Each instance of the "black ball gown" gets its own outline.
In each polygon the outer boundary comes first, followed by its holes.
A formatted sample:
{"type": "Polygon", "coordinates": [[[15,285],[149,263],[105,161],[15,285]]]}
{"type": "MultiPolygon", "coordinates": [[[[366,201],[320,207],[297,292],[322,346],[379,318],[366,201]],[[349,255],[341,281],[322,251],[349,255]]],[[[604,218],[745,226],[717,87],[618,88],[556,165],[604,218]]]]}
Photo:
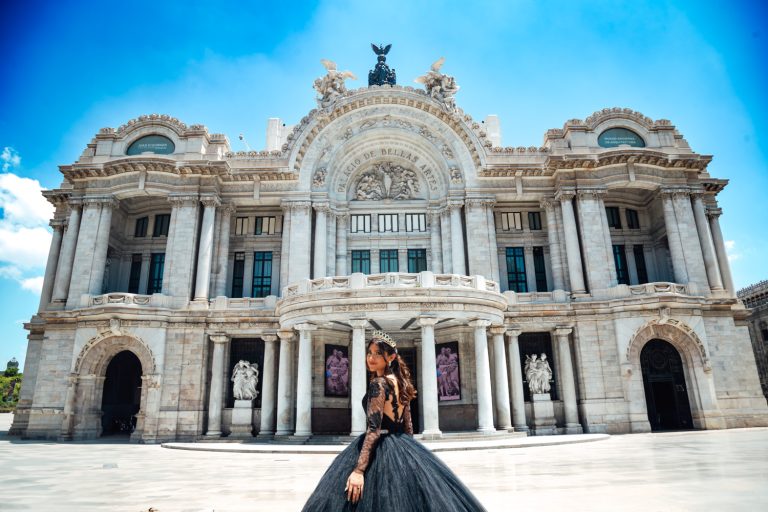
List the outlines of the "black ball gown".
{"type": "Polygon", "coordinates": [[[306,512],[418,512],[422,511],[447,512],[464,512],[485,511],[485,509],[453,472],[429,450],[412,437],[412,426],[409,405],[402,409],[402,417],[398,417],[397,396],[389,379],[378,377],[371,381],[363,402],[367,418],[367,430],[335,458],[301,511],[306,512]],[[364,486],[362,496],[357,505],[347,501],[345,487],[348,476],[356,469],[364,472],[364,486]],[[395,418],[390,418],[385,412],[385,406],[388,401],[395,418]]]}

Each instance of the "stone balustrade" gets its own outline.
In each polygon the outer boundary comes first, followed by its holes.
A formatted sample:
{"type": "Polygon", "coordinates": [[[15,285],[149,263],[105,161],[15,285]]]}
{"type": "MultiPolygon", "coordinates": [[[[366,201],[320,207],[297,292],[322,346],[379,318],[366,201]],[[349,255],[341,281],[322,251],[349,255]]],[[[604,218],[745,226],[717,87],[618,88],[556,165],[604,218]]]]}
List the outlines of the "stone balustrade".
{"type": "Polygon", "coordinates": [[[160,297],[163,297],[158,294],[158,299],[153,300],[154,295],[144,295],[119,292],[97,295],[85,295],[86,300],[85,307],[120,305],[150,306],[157,305],[160,297]]]}
{"type": "Polygon", "coordinates": [[[455,274],[435,274],[428,271],[417,273],[388,273],[367,275],[360,273],[354,273],[348,276],[342,276],[326,277],[302,281],[288,286],[283,289],[283,297],[287,298],[298,295],[327,290],[350,290],[381,287],[392,288],[465,288],[484,291],[499,292],[499,286],[496,282],[487,280],[482,276],[463,276],[455,274]]]}

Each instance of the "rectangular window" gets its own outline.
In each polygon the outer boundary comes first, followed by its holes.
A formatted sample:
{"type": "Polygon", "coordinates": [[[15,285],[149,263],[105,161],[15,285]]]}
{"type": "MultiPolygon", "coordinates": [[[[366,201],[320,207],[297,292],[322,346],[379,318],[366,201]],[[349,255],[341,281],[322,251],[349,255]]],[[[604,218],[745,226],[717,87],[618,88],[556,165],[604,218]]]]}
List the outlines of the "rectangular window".
{"type": "Polygon", "coordinates": [[[548,290],[546,275],[546,271],[543,247],[533,247],[533,255],[535,275],[537,291],[544,292],[548,290]]]}
{"type": "Polygon", "coordinates": [[[426,231],[426,214],[422,213],[405,213],[406,231],[411,232],[417,231],[422,232],[426,231]]]}
{"type": "Polygon", "coordinates": [[[139,294],[139,286],[141,273],[142,259],[142,254],[133,254],[131,260],[131,264],[129,278],[128,289],[128,293],[139,294]]]}
{"type": "Polygon", "coordinates": [[[524,293],[528,292],[526,277],[524,251],[523,247],[507,247],[506,251],[508,289],[520,293],[524,293]]]}
{"type": "Polygon", "coordinates": [[[378,232],[398,232],[398,214],[378,214],[378,232]]]}
{"type": "Polygon", "coordinates": [[[256,217],[255,222],[255,235],[271,235],[275,234],[276,217],[272,216],[264,217],[256,217]]]}
{"type": "Polygon", "coordinates": [[[350,227],[352,233],[362,232],[366,233],[370,233],[371,229],[371,214],[363,214],[361,215],[351,215],[351,220],[350,227]]]}
{"type": "Polygon", "coordinates": [[[647,268],[645,260],[643,246],[641,245],[633,245],[633,251],[637,273],[638,281],[639,284],[644,284],[648,282],[647,268]]]}
{"type": "Polygon", "coordinates": [[[619,209],[618,207],[606,207],[607,222],[610,228],[622,229],[622,226],[620,218],[619,209]]]}
{"type": "Polygon", "coordinates": [[[629,279],[627,263],[625,249],[625,245],[613,245],[613,252],[616,271],[618,284],[622,284],[629,285],[629,279]]]}
{"type": "Polygon", "coordinates": [[[384,273],[389,272],[399,272],[398,251],[397,249],[393,249],[389,250],[382,250],[379,252],[380,262],[380,272],[384,273]]]}
{"type": "Polygon", "coordinates": [[[149,277],[147,285],[147,294],[162,293],[162,286],[164,265],[165,253],[152,253],[151,255],[149,277]]]}
{"type": "Polygon", "coordinates": [[[499,215],[497,229],[506,231],[515,230],[522,230],[522,217],[521,212],[501,212],[499,215]]]}
{"type": "Polygon", "coordinates": [[[542,230],[541,223],[541,217],[540,212],[528,212],[528,221],[530,230],[542,230]]]}
{"type": "Polygon", "coordinates": [[[237,217],[235,221],[235,235],[246,235],[248,232],[248,217],[237,217]]]}
{"type": "Polygon", "coordinates": [[[427,270],[426,249],[408,249],[408,273],[416,273],[421,272],[427,270]]]}
{"type": "Polygon", "coordinates": [[[232,287],[231,298],[243,298],[243,288],[244,270],[245,256],[245,252],[235,252],[234,254],[232,287]]]}
{"type": "Polygon", "coordinates": [[[627,226],[630,229],[640,229],[639,217],[637,211],[632,209],[625,209],[626,214],[627,226]]]}
{"type": "Polygon", "coordinates": [[[768,342],[768,329],[762,329],[762,333],[763,339],[767,344],[768,342]]]}
{"type": "Polygon", "coordinates": [[[351,273],[357,273],[370,274],[370,250],[352,250],[351,253],[351,273]]]}
{"type": "Polygon", "coordinates": [[[265,297],[271,294],[272,260],[272,252],[254,252],[254,256],[252,293],[252,297],[265,297]]]}
{"type": "Polygon", "coordinates": [[[153,237],[168,236],[170,219],[170,214],[159,214],[155,215],[153,232],[153,237]]]}
{"type": "Polygon", "coordinates": [[[146,237],[147,233],[148,223],[148,216],[143,216],[145,217],[137,218],[135,225],[134,237],[146,237]]]}

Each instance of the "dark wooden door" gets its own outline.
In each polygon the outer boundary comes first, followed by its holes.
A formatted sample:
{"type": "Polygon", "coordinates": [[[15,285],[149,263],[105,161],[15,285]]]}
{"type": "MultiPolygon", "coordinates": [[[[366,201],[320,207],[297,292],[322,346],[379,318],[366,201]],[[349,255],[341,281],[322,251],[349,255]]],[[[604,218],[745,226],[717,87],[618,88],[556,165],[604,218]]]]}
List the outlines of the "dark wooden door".
{"type": "Polygon", "coordinates": [[[641,365],[649,420],[652,431],[687,429],[693,428],[687,390],[681,357],[676,349],[668,342],[659,339],[649,341],[641,351],[641,365]]]}

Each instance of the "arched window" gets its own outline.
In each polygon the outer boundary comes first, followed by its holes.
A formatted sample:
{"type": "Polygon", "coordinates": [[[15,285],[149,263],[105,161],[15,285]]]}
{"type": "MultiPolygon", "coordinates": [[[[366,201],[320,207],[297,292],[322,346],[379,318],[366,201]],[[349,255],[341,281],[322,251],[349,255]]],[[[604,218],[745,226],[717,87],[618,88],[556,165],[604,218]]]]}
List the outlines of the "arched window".
{"type": "Polygon", "coordinates": [[[132,143],[128,148],[126,152],[127,156],[140,155],[144,153],[163,154],[172,154],[175,150],[175,145],[170,139],[164,136],[155,134],[142,137],[132,143]]]}
{"type": "Polygon", "coordinates": [[[601,133],[598,138],[598,146],[605,148],[611,148],[626,145],[633,147],[645,147],[645,143],[641,137],[636,133],[626,128],[609,128],[601,133]]]}

